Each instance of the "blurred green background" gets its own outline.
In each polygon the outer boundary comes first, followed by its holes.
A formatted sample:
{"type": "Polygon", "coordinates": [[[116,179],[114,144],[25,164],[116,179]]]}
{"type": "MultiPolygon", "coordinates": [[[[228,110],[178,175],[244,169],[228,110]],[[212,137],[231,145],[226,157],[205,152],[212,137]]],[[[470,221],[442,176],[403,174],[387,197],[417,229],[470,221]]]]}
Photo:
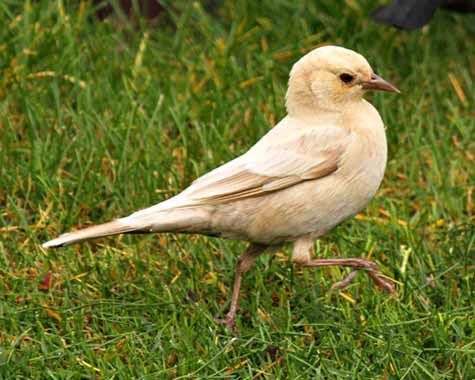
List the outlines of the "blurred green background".
{"type": "Polygon", "coordinates": [[[428,27],[409,33],[372,23],[367,13],[383,1],[283,0],[242,1],[162,2],[161,14],[152,21],[122,13],[118,7],[102,21],[96,15],[100,2],[35,1],[3,0],[0,4],[0,304],[0,379],[160,379],[165,378],[226,379],[475,379],[474,260],[475,94],[475,16],[439,11],[428,27]],[[368,209],[315,244],[318,257],[372,257],[398,285],[398,295],[391,297],[379,292],[363,274],[345,292],[326,294],[331,284],[345,277],[345,269],[333,268],[302,271],[288,262],[288,248],[261,258],[245,277],[236,338],[212,320],[227,311],[236,259],[246,244],[196,236],[155,235],[114,237],[60,250],[44,250],[38,244],[67,230],[106,221],[153,204],[180,191],[196,177],[242,153],[285,115],[284,98],[288,73],[293,63],[308,50],[331,42],[363,53],[378,73],[401,88],[402,95],[376,94],[371,98],[387,125],[389,160],[383,185],[368,209]]]}

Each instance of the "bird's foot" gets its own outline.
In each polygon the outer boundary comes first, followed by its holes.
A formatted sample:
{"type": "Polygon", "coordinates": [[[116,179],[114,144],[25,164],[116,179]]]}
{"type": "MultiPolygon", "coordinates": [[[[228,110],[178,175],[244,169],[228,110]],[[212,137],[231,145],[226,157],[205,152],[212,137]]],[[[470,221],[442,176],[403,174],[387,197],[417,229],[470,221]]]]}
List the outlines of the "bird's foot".
{"type": "Polygon", "coordinates": [[[384,278],[377,273],[372,271],[368,271],[368,274],[376,285],[377,287],[382,289],[392,294],[396,292],[395,288],[392,282],[384,278]]]}
{"type": "MultiPolygon", "coordinates": [[[[382,289],[390,293],[395,293],[395,287],[391,282],[380,275],[381,271],[379,265],[371,261],[364,259],[358,259],[362,266],[362,267],[366,268],[366,272],[376,285],[378,289],[382,289]]],[[[351,276],[351,272],[347,277],[351,276]]],[[[347,280],[345,278],[343,281],[347,280]]]]}
{"type": "MultiPolygon", "coordinates": [[[[367,272],[370,277],[374,282],[378,288],[382,289],[390,293],[395,293],[395,289],[394,286],[391,282],[379,275],[374,271],[368,270],[367,272]]],[[[353,270],[342,280],[332,285],[329,291],[329,293],[339,289],[345,289],[354,279],[360,270],[353,270]]]]}
{"type": "Polygon", "coordinates": [[[355,268],[350,274],[346,276],[343,280],[336,283],[331,287],[330,291],[347,287],[356,276],[361,269],[365,269],[367,273],[379,289],[381,288],[393,294],[395,291],[394,285],[388,280],[379,275],[380,271],[379,265],[366,259],[358,258],[346,258],[344,259],[315,259],[303,264],[303,265],[308,267],[313,266],[343,266],[355,268]]]}
{"type": "Polygon", "coordinates": [[[332,285],[329,291],[330,293],[336,290],[341,289],[345,289],[354,279],[359,272],[359,270],[353,270],[342,280],[337,282],[332,285]]]}
{"type": "Polygon", "coordinates": [[[237,333],[237,328],[235,319],[234,315],[232,315],[229,313],[228,313],[225,318],[214,318],[215,322],[218,324],[222,324],[226,326],[228,328],[235,334],[237,333]]]}

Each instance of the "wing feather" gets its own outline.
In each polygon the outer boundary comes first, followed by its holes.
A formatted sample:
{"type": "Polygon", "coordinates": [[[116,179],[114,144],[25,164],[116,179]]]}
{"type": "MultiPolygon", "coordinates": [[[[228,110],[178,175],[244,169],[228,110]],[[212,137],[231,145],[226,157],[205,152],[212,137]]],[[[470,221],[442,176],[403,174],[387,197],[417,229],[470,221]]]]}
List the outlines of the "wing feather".
{"type": "Polygon", "coordinates": [[[338,170],[338,163],[348,144],[350,136],[348,132],[339,128],[331,127],[320,127],[311,129],[297,130],[295,134],[267,138],[260,141],[247,153],[199,178],[186,191],[187,198],[195,204],[210,204],[226,202],[263,195],[267,193],[278,191],[305,181],[314,180],[330,175],[338,170]]]}

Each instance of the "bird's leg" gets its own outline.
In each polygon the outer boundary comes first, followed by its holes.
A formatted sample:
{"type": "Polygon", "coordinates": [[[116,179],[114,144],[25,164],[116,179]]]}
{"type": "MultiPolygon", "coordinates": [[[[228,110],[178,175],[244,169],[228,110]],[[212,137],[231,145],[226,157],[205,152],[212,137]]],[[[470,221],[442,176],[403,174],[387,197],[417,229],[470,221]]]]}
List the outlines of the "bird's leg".
{"type": "Polygon", "coordinates": [[[244,253],[239,256],[238,261],[236,268],[232,295],[230,308],[224,319],[215,319],[216,323],[225,324],[229,328],[234,331],[236,327],[235,318],[236,313],[238,308],[239,297],[242,278],[243,273],[247,272],[251,268],[254,263],[256,259],[267,247],[262,245],[252,243],[247,249],[244,253]]]}
{"type": "Polygon", "coordinates": [[[345,279],[334,284],[331,289],[332,290],[343,288],[347,286],[356,276],[361,269],[365,269],[367,273],[377,286],[391,293],[395,292],[393,284],[378,274],[380,271],[379,266],[375,263],[366,259],[358,258],[325,259],[311,259],[311,253],[313,249],[313,241],[309,238],[301,238],[295,242],[292,260],[298,264],[305,267],[326,266],[343,266],[355,268],[345,279]]]}

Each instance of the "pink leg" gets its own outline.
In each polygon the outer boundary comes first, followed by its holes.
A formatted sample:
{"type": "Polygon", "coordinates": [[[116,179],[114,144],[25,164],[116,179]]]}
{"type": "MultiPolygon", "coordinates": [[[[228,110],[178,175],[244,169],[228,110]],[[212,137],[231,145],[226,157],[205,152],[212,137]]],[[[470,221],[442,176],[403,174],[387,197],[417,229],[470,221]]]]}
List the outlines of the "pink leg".
{"type": "Polygon", "coordinates": [[[238,307],[239,298],[240,290],[242,279],[242,274],[246,272],[251,268],[255,261],[258,256],[268,247],[266,246],[254,244],[251,244],[243,254],[239,257],[235,273],[235,277],[232,296],[230,309],[225,318],[223,319],[214,319],[218,323],[223,324],[235,332],[236,326],[235,318],[238,307]]]}
{"type": "Polygon", "coordinates": [[[332,290],[346,287],[355,277],[359,270],[366,269],[367,273],[377,286],[382,288],[391,293],[395,293],[394,284],[378,275],[379,267],[376,263],[362,258],[344,258],[342,259],[314,259],[300,264],[305,267],[322,266],[343,266],[357,268],[359,269],[354,270],[343,280],[333,285],[331,289],[332,290]]]}
{"type": "Polygon", "coordinates": [[[353,280],[359,272],[359,270],[353,270],[342,280],[337,282],[331,286],[330,291],[331,292],[338,289],[343,289],[347,287],[353,280]]]}

